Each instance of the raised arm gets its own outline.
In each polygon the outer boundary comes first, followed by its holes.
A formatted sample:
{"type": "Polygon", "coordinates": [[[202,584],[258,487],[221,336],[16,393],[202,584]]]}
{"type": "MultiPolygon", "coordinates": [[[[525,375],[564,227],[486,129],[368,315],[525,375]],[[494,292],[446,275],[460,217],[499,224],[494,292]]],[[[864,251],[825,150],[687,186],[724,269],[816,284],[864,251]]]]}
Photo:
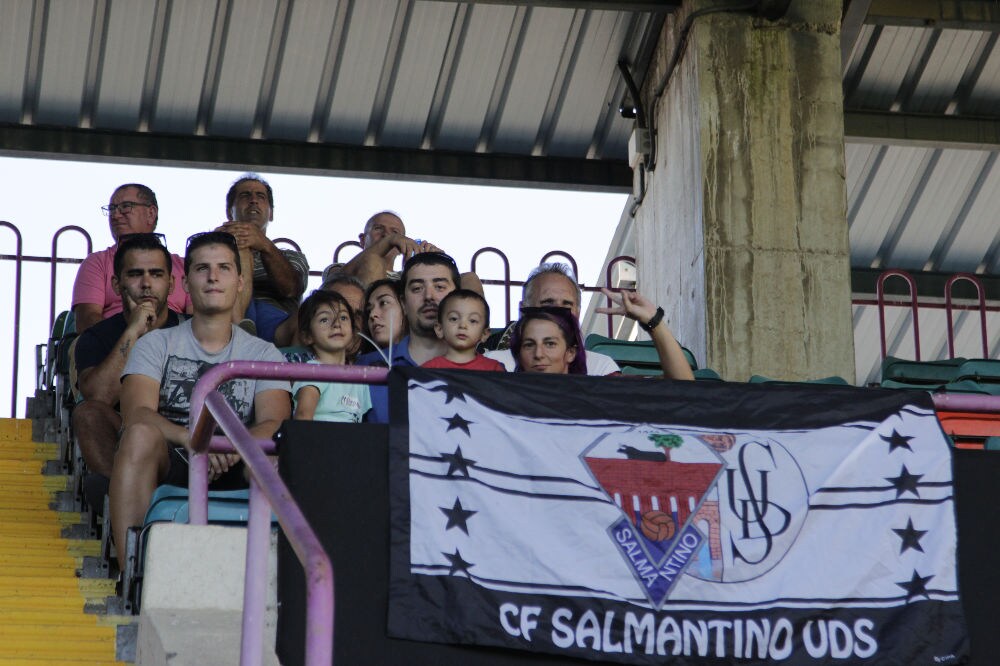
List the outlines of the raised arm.
{"type": "MultiPolygon", "coordinates": [[[[145,302],[141,304],[131,303],[132,310],[125,330],[116,342],[112,351],[99,363],[80,372],[78,378],[78,385],[83,399],[96,400],[112,406],[119,402],[122,386],[120,377],[133,346],[140,337],[149,331],[155,320],[156,314],[152,305],[145,302]]],[[[122,298],[129,298],[126,294],[122,298]]]]}
{"type": "MultiPolygon", "coordinates": [[[[285,256],[281,250],[254,224],[246,222],[227,222],[216,230],[230,232],[234,237],[240,250],[248,248],[259,253],[264,267],[276,291],[284,298],[299,298],[305,290],[305,279],[285,256]]],[[[241,267],[248,282],[252,280],[253,265],[241,267]]]]}
{"type": "Polygon", "coordinates": [[[674,338],[662,317],[662,311],[637,291],[624,291],[616,293],[602,288],[603,293],[613,301],[615,307],[600,307],[595,310],[599,313],[624,316],[646,325],[656,318],[649,333],[657,351],[664,377],[677,380],[693,380],[694,376],[680,346],[674,338]]]}
{"type": "Polygon", "coordinates": [[[386,271],[390,270],[395,258],[401,254],[405,257],[417,253],[437,248],[429,243],[418,243],[414,240],[402,234],[396,233],[389,233],[363,250],[344,265],[343,272],[358,278],[366,285],[376,280],[385,278],[386,271]]]}

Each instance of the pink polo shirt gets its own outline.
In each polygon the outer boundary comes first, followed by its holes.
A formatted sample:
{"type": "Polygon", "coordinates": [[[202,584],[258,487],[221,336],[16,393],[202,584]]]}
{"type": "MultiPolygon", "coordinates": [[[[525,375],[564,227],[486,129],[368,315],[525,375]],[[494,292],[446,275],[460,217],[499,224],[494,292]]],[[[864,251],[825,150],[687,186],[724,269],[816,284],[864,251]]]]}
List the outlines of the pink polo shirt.
{"type": "MultiPolygon", "coordinates": [[[[102,318],[106,319],[122,311],[121,297],[115,293],[112,287],[113,261],[117,246],[113,245],[105,250],[92,253],[84,260],[79,269],[73,286],[72,307],[81,304],[95,304],[103,307],[102,318]]],[[[183,290],[182,279],[184,274],[183,259],[172,253],[172,272],[175,282],[174,292],[168,297],[168,307],[176,312],[184,313],[189,311],[190,301],[189,295],[183,290]]]]}

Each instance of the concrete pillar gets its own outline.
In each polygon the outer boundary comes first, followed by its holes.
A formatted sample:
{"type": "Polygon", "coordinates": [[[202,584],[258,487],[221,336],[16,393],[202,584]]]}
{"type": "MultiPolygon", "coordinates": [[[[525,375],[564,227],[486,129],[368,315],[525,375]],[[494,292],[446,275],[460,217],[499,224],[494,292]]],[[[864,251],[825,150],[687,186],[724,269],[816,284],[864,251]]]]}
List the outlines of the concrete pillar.
{"type": "Polygon", "coordinates": [[[664,306],[676,336],[697,358],[729,380],[744,381],[753,373],[794,381],[836,374],[854,380],[854,362],[845,181],[839,27],[841,6],[840,0],[794,0],[784,17],[773,22],[754,14],[733,12],[710,13],[693,19],[682,54],[661,96],[656,96],[687,18],[693,10],[719,5],[718,0],[688,0],[681,11],[667,19],[642,95],[655,127],[656,162],[646,176],[646,193],[635,214],[639,287],[664,306]]]}

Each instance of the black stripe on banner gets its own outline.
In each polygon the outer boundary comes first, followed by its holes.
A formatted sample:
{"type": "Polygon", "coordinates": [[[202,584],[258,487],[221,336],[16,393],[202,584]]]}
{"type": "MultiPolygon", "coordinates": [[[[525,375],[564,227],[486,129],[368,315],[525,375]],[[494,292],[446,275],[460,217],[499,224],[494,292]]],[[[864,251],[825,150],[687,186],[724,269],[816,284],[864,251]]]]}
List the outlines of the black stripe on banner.
{"type": "MultiPolygon", "coordinates": [[[[503,477],[523,480],[575,484],[594,491],[600,491],[600,487],[592,486],[573,478],[538,475],[528,475],[509,472],[481,466],[477,464],[473,467],[476,471],[503,477]]],[[[449,463],[448,459],[438,456],[430,456],[419,454],[411,453],[409,458],[431,462],[449,463]]]]}
{"type": "Polygon", "coordinates": [[[940,498],[926,499],[912,498],[889,500],[883,502],[871,503],[821,504],[809,504],[809,510],[829,510],[852,509],[862,509],[877,508],[892,505],[927,505],[942,504],[952,501],[952,495],[940,498]]]}
{"type": "MultiPolygon", "coordinates": [[[[680,599],[673,599],[671,604],[686,607],[742,609],[778,606],[785,604],[820,605],[825,607],[838,604],[895,604],[907,601],[907,595],[895,595],[886,597],[779,597],[763,599],[751,602],[715,601],[680,599]]],[[[608,591],[582,586],[572,586],[536,583],[532,584],[516,581],[480,577],[466,570],[462,576],[475,582],[518,589],[527,592],[569,591],[584,592],[613,599],[618,597],[608,591]]],[[[433,571],[450,571],[450,564],[419,564],[415,563],[410,565],[416,575],[426,572],[429,576],[433,571]]],[[[926,596],[942,600],[954,600],[958,598],[958,591],[926,588],[926,596]]],[[[623,599],[623,601],[639,604],[647,604],[646,598],[623,599]]]]}
{"type": "Polygon", "coordinates": [[[925,413],[934,411],[931,397],[923,392],[909,392],[822,385],[767,385],[721,382],[641,381],[628,378],[509,373],[479,373],[451,370],[431,370],[420,368],[394,368],[390,373],[393,396],[405,391],[409,379],[425,385],[436,380],[446,384],[453,403],[462,401],[457,395],[468,394],[487,407],[506,414],[526,416],[537,419],[563,419],[592,420],[598,415],[611,415],[626,422],[650,422],[720,429],[803,429],[829,427],[846,423],[881,422],[911,404],[925,413]],[[650,414],[659,415],[651,422],[650,414]]]}
{"type": "MultiPolygon", "coordinates": [[[[882,492],[895,489],[895,486],[862,487],[825,487],[817,489],[814,493],[839,493],[862,492],[882,492]]],[[[929,481],[927,482],[916,482],[916,485],[922,487],[952,487],[952,481],[941,481],[933,482],[929,481]]]]}
{"type": "Polygon", "coordinates": [[[410,473],[424,478],[441,479],[457,482],[472,482],[498,492],[510,495],[529,497],[540,499],[549,499],[571,501],[596,502],[606,504],[612,504],[609,500],[605,498],[545,493],[534,493],[499,487],[485,482],[476,478],[443,474],[437,474],[411,469],[410,473]]]}

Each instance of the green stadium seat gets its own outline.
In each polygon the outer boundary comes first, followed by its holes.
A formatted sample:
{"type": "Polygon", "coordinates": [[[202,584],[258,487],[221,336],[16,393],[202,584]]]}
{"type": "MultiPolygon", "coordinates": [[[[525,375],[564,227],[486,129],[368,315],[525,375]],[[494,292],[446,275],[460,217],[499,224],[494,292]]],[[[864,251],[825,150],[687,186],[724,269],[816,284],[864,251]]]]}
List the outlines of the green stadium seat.
{"type": "Polygon", "coordinates": [[[850,386],[851,384],[843,378],[838,376],[832,376],[799,382],[775,379],[759,375],[753,375],[748,381],[748,383],[798,384],[850,386]]]}
{"type": "Polygon", "coordinates": [[[984,450],[995,451],[1000,451],[1000,437],[994,436],[990,436],[985,439],[984,446],[984,450]]]}
{"type": "Polygon", "coordinates": [[[965,361],[958,369],[957,380],[970,380],[982,384],[1000,384],[1000,360],[986,359],[973,359],[965,361]]]}
{"type": "Polygon", "coordinates": [[[989,395],[1000,395],[1000,383],[993,383],[971,380],[973,379],[961,379],[956,381],[943,385],[940,390],[946,393],[965,393],[989,395]]]}
{"type": "Polygon", "coordinates": [[[302,363],[314,358],[312,352],[306,346],[289,346],[279,348],[279,350],[284,356],[287,362],[302,363]]]}
{"type": "Polygon", "coordinates": [[[959,378],[959,367],[966,362],[966,358],[958,358],[933,361],[915,361],[896,358],[891,356],[884,359],[882,365],[882,377],[883,383],[888,380],[910,384],[931,384],[942,385],[959,378]]]}
{"type": "Polygon", "coordinates": [[[722,377],[714,370],[710,368],[702,368],[693,370],[694,375],[696,380],[701,381],[723,381],[722,377]]]}
{"type": "MultiPolygon", "coordinates": [[[[635,341],[619,340],[593,333],[587,336],[585,342],[586,350],[604,354],[615,360],[622,367],[627,366],[651,368],[650,367],[660,368],[660,363],[658,355],[652,341],[635,341]]],[[[681,348],[692,370],[698,369],[698,364],[692,352],[686,348],[681,348]]]]}
{"type": "Polygon", "coordinates": [[[904,382],[892,380],[883,380],[880,384],[880,388],[899,390],[921,390],[931,392],[939,391],[945,384],[921,384],[904,382]]]}
{"type": "Polygon", "coordinates": [[[629,365],[624,365],[620,367],[622,375],[632,376],[655,377],[662,377],[663,375],[662,369],[658,367],[654,368],[633,366],[629,365]]]}

